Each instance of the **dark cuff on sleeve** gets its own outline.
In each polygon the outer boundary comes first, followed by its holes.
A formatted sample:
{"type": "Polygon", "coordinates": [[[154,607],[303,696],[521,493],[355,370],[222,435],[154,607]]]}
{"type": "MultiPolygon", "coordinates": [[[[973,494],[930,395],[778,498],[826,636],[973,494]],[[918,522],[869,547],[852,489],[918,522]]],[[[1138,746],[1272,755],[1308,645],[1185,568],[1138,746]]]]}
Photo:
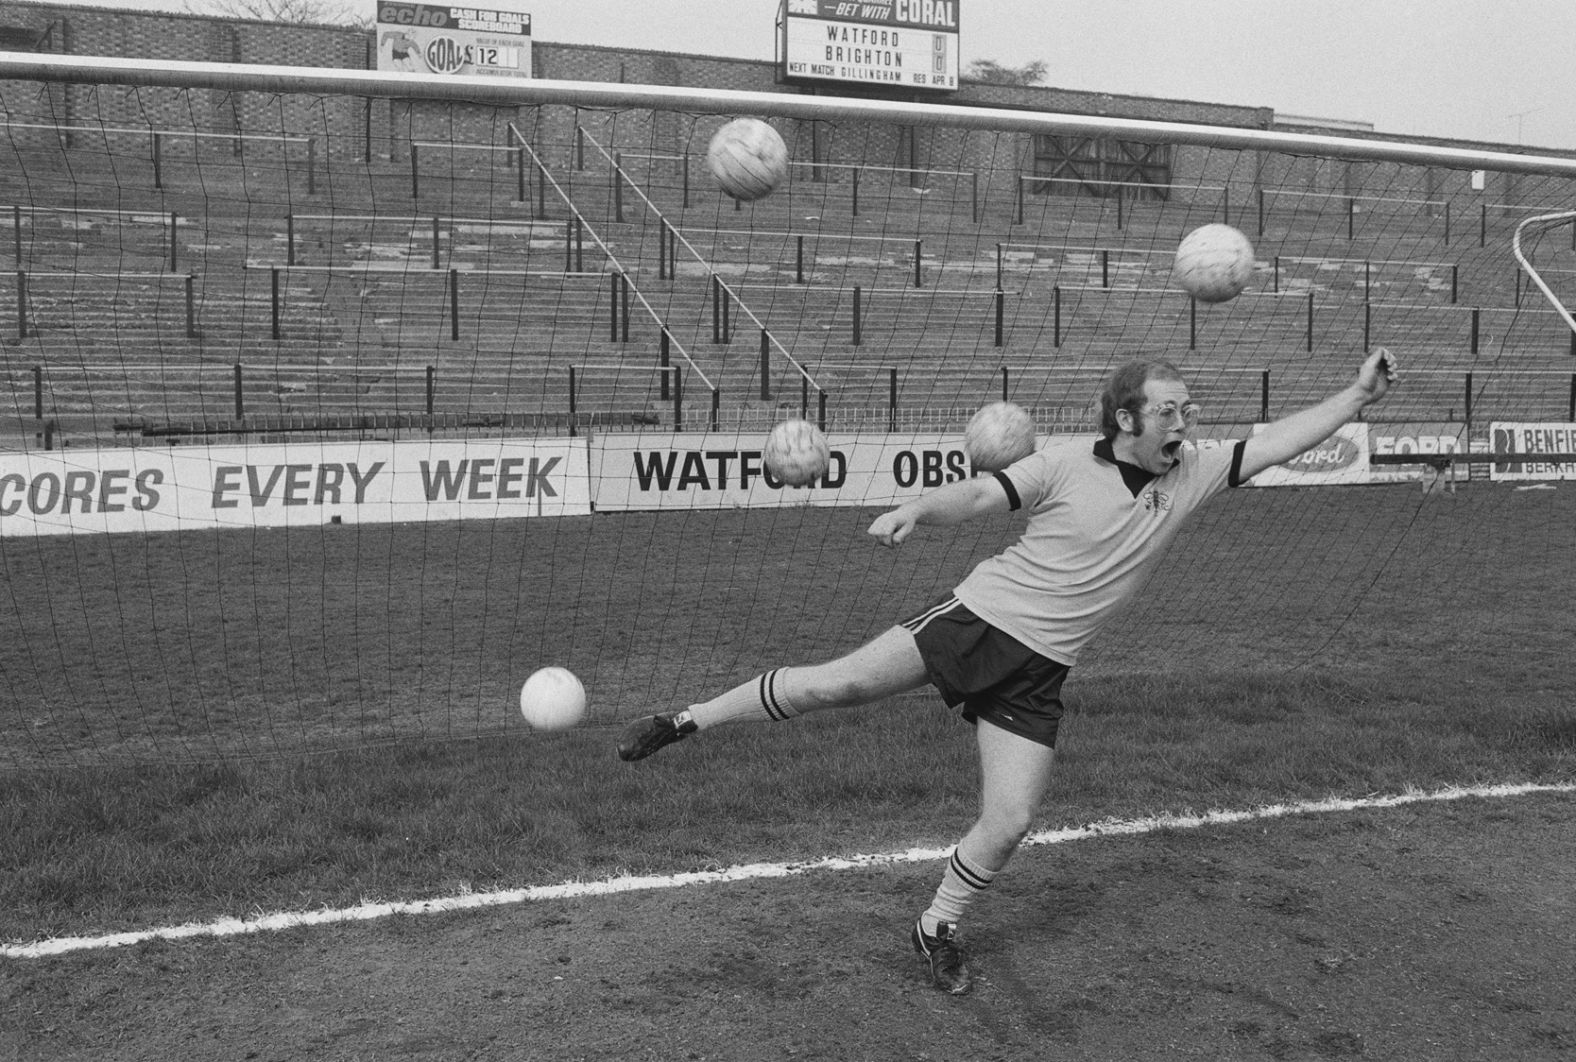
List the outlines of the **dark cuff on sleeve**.
{"type": "Polygon", "coordinates": [[[1228,479],[1228,486],[1234,488],[1241,485],[1243,481],[1240,475],[1242,462],[1245,450],[1246,440],[1238,440],[1233,449],[1232,459],[1228,479]]]}
{"type": "Polygon", "coordinates": [[[1016,511],[1021,508],[1021,500],[1010,478],[1002,471],[994,472],[994,478],[1001,484],[1007,495],[1010,510],[1016,511]]]}

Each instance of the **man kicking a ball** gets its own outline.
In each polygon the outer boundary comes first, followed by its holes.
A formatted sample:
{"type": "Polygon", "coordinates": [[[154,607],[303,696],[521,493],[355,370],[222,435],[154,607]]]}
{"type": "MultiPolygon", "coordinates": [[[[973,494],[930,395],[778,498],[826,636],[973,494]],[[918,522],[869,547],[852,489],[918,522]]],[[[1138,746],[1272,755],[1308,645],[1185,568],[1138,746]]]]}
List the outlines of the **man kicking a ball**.
{"type": "Polygon", "coordinates": [[[1199,414],[1180,371],[1165,361],[1140,361],[1124,365],[1111,375],[1100,397],[1101,438],[1091,447],[1052,444],[998,473],[943,485],[876,518],[867,532],[885,546],[898,547],[920,526],[953,526],[982,514],[1023,509],[1028,523],[1018,542],[976,566],[948,597],[841,658],[813,666],[780,667],[685,711],[643,717],[627,726],[617,746],[622,760],[639,760],[699,730],[735,720],[786,720],[803,713],[870,703],[929,683],[975,727],[981,768],[981,807],[978,819],[953,851],[931,903],[914,924],[911,937],[938,987],[958,994],[972,984],[957,928],[970,906],[996,878],[1027,833],[1048,786],[1062,704],[1059,691],[1081,648],[1137,589],[1188,516],[1210,497],[1309,450],[1384,396],[1396,377],[1394,359],[1380,348],[1364,361],[1351,385],[1315,405],[1270,424],[1250,438],[1213,449],[1188,445],[1199,414]]]}

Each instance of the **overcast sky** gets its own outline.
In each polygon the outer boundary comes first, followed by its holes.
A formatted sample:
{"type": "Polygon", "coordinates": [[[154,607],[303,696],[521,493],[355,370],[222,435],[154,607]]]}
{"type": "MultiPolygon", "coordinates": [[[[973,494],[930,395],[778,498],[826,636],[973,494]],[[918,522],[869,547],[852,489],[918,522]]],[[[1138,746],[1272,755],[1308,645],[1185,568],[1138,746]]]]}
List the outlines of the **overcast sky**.
{"type": "MultiPolygon", "coordinates": [[[[985,58],[1014,68],[1041,59],[1049,67],[1045,84],[1064,88],[1272,107],[1280,113],[1370,122],[1381,132],[1453,137],[1576,150],[1576,0],[959,0],[962,63],[985,58]]],[[[538,42],[586,43],[770,60],[778,0],[498,0],[490,6],[528,11],[538,42]]],[[[204,10],[203,0],[90,0],[96,6],[166,10],[204,10]]],[[[372,13],[375,0],[350,0],[372,13]]]]}

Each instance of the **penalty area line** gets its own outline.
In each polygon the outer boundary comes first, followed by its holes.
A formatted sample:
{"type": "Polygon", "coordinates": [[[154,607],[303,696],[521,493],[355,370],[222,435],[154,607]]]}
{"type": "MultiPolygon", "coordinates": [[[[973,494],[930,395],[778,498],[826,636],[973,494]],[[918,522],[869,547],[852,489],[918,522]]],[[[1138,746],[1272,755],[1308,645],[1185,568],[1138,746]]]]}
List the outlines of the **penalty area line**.
{"type": "MultiPolygon", "coordinates": [[[[952,847],[941,849],[916,848],[901,852],[826,858],[798,862],[744,864],[718,870],[662,875],[626,875],[598,880],[458,895],[422,900],[364,904],[347,908],[269,914],[246,918],[227,918],[90,937],[64,937],[0,946],[0,957],[22,959],[50,957],[85,950],[101,950],[149,942],[234,936],[314,926],[381,919],[397,915],[427,915],[550,900],[608,896],[622,893],[794,876],[808,873],[936,861],[949,857],[952,847]]],[[[1271,805],[1245,810],[1220,810],[1191,815],[1163,815],[1127,820],[1106,820],[1083,826],[1036,832],[1025,839],[1024,846],[1052,845],[1102,837],[1139,835],[1169,829],[1191,829],[1312,814],[1391,808],[1410,804],[1472,798],[1504,798],[1543,793],[1576,793],[1576,784],[1530,783],[1420,790],[1358,798],[1338,798],[1271,805]]]]}

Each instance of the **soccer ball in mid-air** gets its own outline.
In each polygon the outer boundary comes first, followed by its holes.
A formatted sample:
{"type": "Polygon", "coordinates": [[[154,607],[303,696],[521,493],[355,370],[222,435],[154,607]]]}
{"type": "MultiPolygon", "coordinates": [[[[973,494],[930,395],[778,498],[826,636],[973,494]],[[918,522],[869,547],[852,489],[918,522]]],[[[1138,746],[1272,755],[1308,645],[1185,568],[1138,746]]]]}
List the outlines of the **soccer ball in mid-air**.
{"type": "Polygon", "coordinates": [[[763,452],[766,468],[777,480],[789,486],[798,487],[807,486],[827,471],[830,461],[830,448],[822,432],[814,425],[805,420],[795,419],[781,422],[774,426],[767,439],[763,452]]]}
{"type": "Polygon", "coordinates": [[[707,153],[708,165],[715,179],[724,192],[740,201],[755,201],[775,191],[788,176],[788,150],[782,138],[772,126],[756,118],[739,118],[726,123],[712,136],[707,153]]]}
{"type": "Polygon", "coordinates": [[[1209,303],[1223,302],[1238,295],[1251,277],[1255,264],[1253,248],[1246,236],[1230,225],[1213,223],[1201,226],[1186,235],[1178,246],[1173,267],[1173,275],[1178,285],[1199,301],[1209,303]]]}
{"type": "Polygon", "coordinates": [[[583,719],[586,707],[586,693],[580,680],[570,671],[562,667],[550,666],[538,670],[528,677],[521,689],[520,708],[523,717],[532,727],[543,730],[561,730],[575,726],[583,719]]]}
{"type": "Polygon", "coordinates": [[[996,401],[981,407],[971,418],[965,430],[965,448],[973,471],[991,473],[1000,471],[1034,451],[1036,444],[1036,431],[1032,418],[1020,405],[1006,401],[996,401]]]}

